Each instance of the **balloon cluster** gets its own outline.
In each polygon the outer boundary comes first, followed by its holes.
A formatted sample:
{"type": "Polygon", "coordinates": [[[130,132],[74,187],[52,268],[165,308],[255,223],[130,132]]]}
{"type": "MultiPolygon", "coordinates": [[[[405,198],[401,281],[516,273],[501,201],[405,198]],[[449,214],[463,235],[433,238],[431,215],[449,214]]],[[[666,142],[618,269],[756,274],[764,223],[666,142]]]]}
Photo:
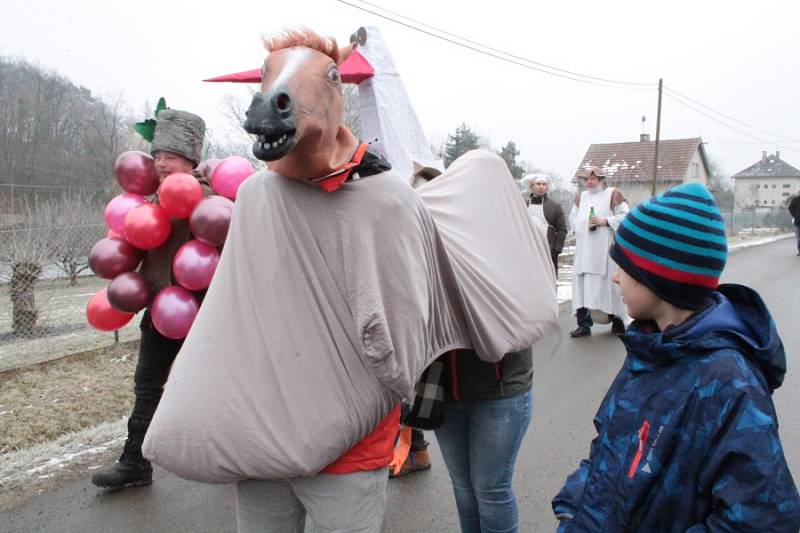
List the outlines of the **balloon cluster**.
{"type": "Polygon", "coordinates": [[[198,300],[192,292],[206,289],[211,282],[220,257],[219,249],[226,239],[236,193],[242,182],[254,172],[251,163],[242,157],[234,156],[222,160],[210,159],[201,163],[196,170],[211,181],[212,190],[217,193],[204,199],[201,185],[193,175],[177,173],[168,176],[160,184],[152,156],[138,151],[127,151],[118,156],[114,166],[116,180],[125,192],[109,201],[104,211],[104,217],[109,229],[107,236],[94,244],[89,256],[89,266],[97,276],[111,281],[108,287],[92,296],[86,308],[88,323],[100,331],[115,331],[128,323],[135,314],[149,305],[153,325],[165,338],[180,339],[186,337],[199,309],[198,300]],[[155,295],[149,281],[136,271],[147,250],[158,248],[168,240],[172,229],[171,219],[187,219],[194,238],[185,243],[177,250],[172,263],[172,272],[178,284],[164,288],[155,295]],[[159,203],[154,203],[147,197],[157,193],[159,203]]]}

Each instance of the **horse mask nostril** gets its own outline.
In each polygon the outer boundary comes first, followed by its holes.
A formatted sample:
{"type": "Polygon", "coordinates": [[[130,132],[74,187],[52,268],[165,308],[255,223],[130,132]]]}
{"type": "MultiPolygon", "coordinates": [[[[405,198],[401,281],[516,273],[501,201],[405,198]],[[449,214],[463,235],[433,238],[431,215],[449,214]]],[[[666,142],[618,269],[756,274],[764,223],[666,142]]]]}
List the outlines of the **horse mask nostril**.
{"type": "Polygon", "coordinates": [[[274,101],[276,108],[279,112],[285,112],[290,110],[292,106],[292,100],[290,96],[286,93],[281,92],[274,97],[274,101]]]}

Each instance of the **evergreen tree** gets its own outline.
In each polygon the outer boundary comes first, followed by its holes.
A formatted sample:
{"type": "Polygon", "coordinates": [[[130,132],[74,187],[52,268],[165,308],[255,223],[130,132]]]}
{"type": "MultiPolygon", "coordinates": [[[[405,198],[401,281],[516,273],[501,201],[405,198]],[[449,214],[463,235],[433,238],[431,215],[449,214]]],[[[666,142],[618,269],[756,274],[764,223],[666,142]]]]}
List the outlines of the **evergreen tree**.
{"type": "Polygon", "coordinates": [[[480,147],[480,140],[478,135],[469,127],[463,122],[456,130],[454,134],[448,135],[448,139],[445,145],[443,156],[445,167],[447,167],[456,159],[467,152],[476,149],[480,147]]]}
{"type": "Polygon", "coordinates": [[[514,142],[510,140],[505,146],[503,146],[498,154],[506,163],[510,172],[515,180],[521,179],[525,172],[524,168],[517,160],[517,156],[520,156],[520,151],[514,142]]]}

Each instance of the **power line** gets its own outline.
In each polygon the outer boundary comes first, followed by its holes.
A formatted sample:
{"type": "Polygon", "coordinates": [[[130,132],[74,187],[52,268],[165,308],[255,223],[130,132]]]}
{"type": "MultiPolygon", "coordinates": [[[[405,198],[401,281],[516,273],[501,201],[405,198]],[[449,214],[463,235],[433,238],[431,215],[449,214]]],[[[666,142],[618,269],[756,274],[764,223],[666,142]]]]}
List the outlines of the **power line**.
{"type": "Polygon", "coordinates": [[[788,147],[772,140],[768,140],[731,125],[709,114],[704,112],[681,100],[679,98],[672,94],[667,93],[666,96],[678,103],[728,128],[765,143],[778,146],[786,150],[795,151],[800,152],[800,150],[788,147]]]}
{"type": "MultiPolygon", "coordinates": [[[[434,30],[454,37],[465,42],[460,42],[386,15],[349,2],[344,0],[335,0],[341,3],[384,19],[429,36],[496,59],[532,70],[558,77],[587,84],[611,88],[633,90],[655,90],[655,84],[648,84],[613,80],[586,75],[547,65],[524,58],[487,46],[425,24],[423,25],[434,30]]],[[[397,15],[408,20],[415,20],[401,15],[397,15]]]]}
{"type": "Polygon", "coordinates": [[[800,141],[795,139],[790,138],[758,127],[739,120],[714,109],[678,92],[668,86],[664,88],[682,98],[719,115],[737,123],[761,132],[783,140],[796,143],[800,141]]]}
{"type": "Polygon", "coordinates": [[[583,74],[532,60],[527,58],[516,55],[458,35],[428,24],[422,21],[415,19],[365,0],[356,0],[361,3],[371,6],[393,15],[398,16],[417,24],[449,36],[509,57],[539,66],[545,68],[571,75],[614,84],[654,88],[656,84],[652,83],[630,82],[610,79],[583,74]]]}

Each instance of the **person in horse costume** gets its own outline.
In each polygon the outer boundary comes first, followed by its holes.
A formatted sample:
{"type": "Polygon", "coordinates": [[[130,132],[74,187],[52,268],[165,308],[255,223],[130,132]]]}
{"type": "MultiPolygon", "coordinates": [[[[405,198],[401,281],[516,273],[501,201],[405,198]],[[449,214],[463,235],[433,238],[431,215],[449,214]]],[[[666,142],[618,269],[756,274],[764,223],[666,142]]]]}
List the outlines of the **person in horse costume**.
{"type": "Polygon", "coordinates": [[[183,478],[212,483],[236,483],[238,530],[243,531],[303,531],[307,514],[319,530],[379,532],[386,505],[387,467],[392,459],[401,399],[410,397],[422,370],[441,354],[457,348],[470,348],[487,361],[498,362],[504,354],[528,348],[556,322],[557,308],[546,238],[531,222],[503,160],[485,150],[468,153],[417,194],[406,179],[389,172],[390,164],[355,137],[342,122],[343,102],[338,66],[351,50],[308,30],[288,31],[264,42],[269,53],[262,72],[262,85],[247,111],[245,129],[256,137],[252,152],[269,167],[245,180],[238,194],[224,251],[203,305],[182,348],[144,444],[145,456],[183,478]],[[542,273],[531,277],[531,264],[542,273]]]}

